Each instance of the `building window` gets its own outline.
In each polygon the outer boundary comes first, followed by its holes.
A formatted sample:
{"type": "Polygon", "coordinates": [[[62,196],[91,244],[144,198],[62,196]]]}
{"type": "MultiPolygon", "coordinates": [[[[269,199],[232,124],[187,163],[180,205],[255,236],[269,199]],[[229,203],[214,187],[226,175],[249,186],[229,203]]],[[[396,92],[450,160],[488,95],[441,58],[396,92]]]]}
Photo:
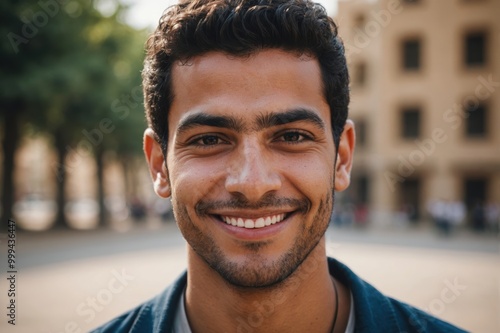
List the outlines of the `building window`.
{"type": "Polygon", "coordinates": [[[366,81],[366,64],[364,63],[359,63],[355,66],[354,71],[353,81],[355,85],[356,86],[361,87],[365,85],[366,81]]]}
{"type": "Polygon", "coordinates": [[[485,105],[479,105],[479,106],[467,108],[465,111],[466,117],[466,135],[469,137],[482,137],[486,136],[487,132],[487,114],[485,105]]]}
{"type": "Polygon", "coordinates": [[[355,122],[356,136],[356,146],[360,147],[365,147],[366,145],[366,122],[363,120],[359,120],[355,122]]]}
{"type": "Polygon", "coordinates": [[[403,69],[406,70],[418,70],[421,66],[421,45],[420,40],[416,39],[407,40],[403,41],[402,46],[402,57],[403,57],[402,61],[403,69]]]}
{"type": "Polygon", "coordinates": [[[486,227],[485,205],[488,201],[488,177],[480,176],[478,177],[468,177],[464,179],[464,201],[468,212],[469,224],[472,227],[477,230],[484,230],[486,227]]]}
{"type": "Polygon", "coordinates": [[[474,32],[472,33],[468,33],[465,37],[465,62],[468,67],[481,66],[486,63],[486,34],[483,32],[474,32]]]}
{"type": "Polygon", "coordinates": [[[484,204],[487,200],[487,186],[488,182],[486,177],[474,177],[469,178],[464,178],[464,201],[466,206],[470,211],[473,207],[478,204],[484,204]]]}
{"type": "Polygon", "coordinates": [[[358,204],[368,204],[369,202],[369,181],[368,176],[364,175],[360,177],[359,177],[357,186],[358,196],[358,204]]]}
{"type": "Polygon", "coordinates": [[[412,139],[420,137],[420,131],[421,113],[419,108],[406,108],[402,110],[402,131],[401,136],[406,139],[412,139]]]}
{"type": "Polygon", "coordinates": [[[420,216],[421,204],[421,189],[422,187],[420,178],[414,178],[412,179],[405,179],[405,181],[401,183],[400,188],[400,192],[398,196],[399,204],[398,210],[402,213],[404,213],[408,219],[412,222],[417,222],[420,216]]]}

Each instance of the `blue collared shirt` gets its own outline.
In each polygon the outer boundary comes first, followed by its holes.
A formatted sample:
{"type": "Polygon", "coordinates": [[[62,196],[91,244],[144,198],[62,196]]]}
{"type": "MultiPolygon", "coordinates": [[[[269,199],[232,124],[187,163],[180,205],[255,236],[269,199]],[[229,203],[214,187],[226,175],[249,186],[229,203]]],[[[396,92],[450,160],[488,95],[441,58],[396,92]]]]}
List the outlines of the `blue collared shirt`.
{"type": "MultiPolygon", "coordinates": [[[[355,322],[354,333],[444,333],[467,332],[409,305],[384,295],[352,272],[347,266],[332,258],[328,258],[330,274],[348,287],[351,291],[355,306],[355,322]]],[[[178,279],[159,295],[96,329],[91,333],[171,333],[180,299],[187,282],[187,272],[184,272],[178,279]]]]}

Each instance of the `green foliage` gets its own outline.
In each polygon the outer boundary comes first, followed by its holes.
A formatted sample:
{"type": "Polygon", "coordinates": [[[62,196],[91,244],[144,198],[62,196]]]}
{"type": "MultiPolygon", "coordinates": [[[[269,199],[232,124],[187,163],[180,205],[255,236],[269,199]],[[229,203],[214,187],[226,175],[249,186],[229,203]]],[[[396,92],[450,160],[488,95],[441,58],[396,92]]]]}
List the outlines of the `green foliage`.
{"type": "Polygon", "coordinates": [[[102,140],[93,140],[93,147],[106,150],[113,149],[119,152],[135,153],[140,151],[142,132],[145,126],[140,91],[140,74],[143,56],[143,46],[146,36],[145,31],[136,31],[118,20],[124,8],[119,6],[113,15],[106,17],[93,7],[92,1],[82,0],[63,1],[59,0],[25,1],[5,0],[0,3],[0,38],[0,112],[19,112],[7,108],[8,101],[21,100],[26,105],[23,121],[44,132],[63,131],[67,144],[73,146],[84,140],[88,140],[84,133],[90,133],[95,129],[102,132],[102,140]],[[107,124],[103,133],[99,127],[103,123],[107,124]]]}

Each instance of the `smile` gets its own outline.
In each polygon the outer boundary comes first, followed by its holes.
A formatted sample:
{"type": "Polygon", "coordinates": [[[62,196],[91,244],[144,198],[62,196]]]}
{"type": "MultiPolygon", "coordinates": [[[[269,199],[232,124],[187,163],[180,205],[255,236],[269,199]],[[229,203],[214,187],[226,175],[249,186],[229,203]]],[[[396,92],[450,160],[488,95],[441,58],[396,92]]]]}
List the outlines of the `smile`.
{"type": "Polygon", "coordinates": [[[280,222],[284,220],[287,215],[283,213],[279,214],[270,216],[262,217],[255,219],[243,218],[239,217],[221,216],[220,217],[226,224],[242,228],[250,229],[257,228],[261,228],[275,224],[280,222]]]}

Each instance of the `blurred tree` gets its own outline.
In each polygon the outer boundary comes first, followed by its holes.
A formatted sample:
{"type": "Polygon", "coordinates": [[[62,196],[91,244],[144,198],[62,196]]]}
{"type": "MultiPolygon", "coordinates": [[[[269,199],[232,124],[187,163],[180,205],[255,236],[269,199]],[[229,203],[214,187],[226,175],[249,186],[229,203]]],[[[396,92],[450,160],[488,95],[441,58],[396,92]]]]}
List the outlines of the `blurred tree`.
{"type": "Polygon", "coordinates": [[[138,126],[138,119],[143,117],[140,111],[140,73],[145,32],[139,32],[120,22],[119,17],[126,8],[117,5],[115,13],[107,17],[94,8],[92,1],[76,0],[65,2],[51,0],[36,2],[6,0],[0,4],[0,19],[3,23],[0,33],[3,37],[0,46],[1,79],[0,84],[0,108],[4,122],[3,139],[4,164],[2,187],[2,222],[12,216],[14,155],[19,142],[21,122],[34,124],[38,129],[52,134],[59,161],[52,167],[56,174],[58,214],[56,226],[66,226],[64,215],[66,178],[81,161],[81,154],[92,154],[96,159],[101,223],[105,222],[103,175],[104,162],[103,158],[106,148],[128,153],[141,151],[133,139],[141,143],[140,134],[134,138],[130,135],[143,130],[143,126],[138,126]]]}
{"type": "Polygon", "coordinates": [[[98,183],[98,198],[100,210],[101,225],[105,220],[104,190],[103,186],[104,152],[108,150],[115,150],[120,160],[129,156],[135,156],[142,153],[142,135],[145,125],[142,103],[141,71],[144,54],[144,42],[146,38],[146,32],[135,32],[128,26],[118,23],[117,16],[121,13],[120,6],[115,15],[107,20],[103,20],[101,25],[95,25],[94,29],[106,30],[97,34],[106,37],[95,45],[101,53],[106,54],[108,62],[102,69],[102,73],[107,73],[107,83],[100,91],[102,96],[96,96],[102,103],[96,102],[96,105],[101,105],[103,109],[98,119],[99,129],[94,129],[95,139],[102,139],[102,143],[97,145],[95,149],[98,183]]]}
{"type": "Polygon", "coordinates": [[[30,52],[35,43],[29,44],[29,36],[36,34],[35,30],[22,21],[21,15],[29,6],[28,1],[5,0],[0,3],[0,20],[2,24],[0,28],[0,79],[0,111],[3,122],[2,135],[3,162],[1,222],[2,232],[6,227],[7,218],[12,218],[12,208],[14,201],[14,184],[13,180],[14,170],[14,156],[20,140],[20,128],[21,120],[26,117],[27,109],[37,104],[37,97],[30,93],[28,85],[23,83],[29,71],[26,67],[30,59],[35,56],[30,52]],[[19,48],[20,44],[27,45],[28,52],[20,52],[19,48]]]}

